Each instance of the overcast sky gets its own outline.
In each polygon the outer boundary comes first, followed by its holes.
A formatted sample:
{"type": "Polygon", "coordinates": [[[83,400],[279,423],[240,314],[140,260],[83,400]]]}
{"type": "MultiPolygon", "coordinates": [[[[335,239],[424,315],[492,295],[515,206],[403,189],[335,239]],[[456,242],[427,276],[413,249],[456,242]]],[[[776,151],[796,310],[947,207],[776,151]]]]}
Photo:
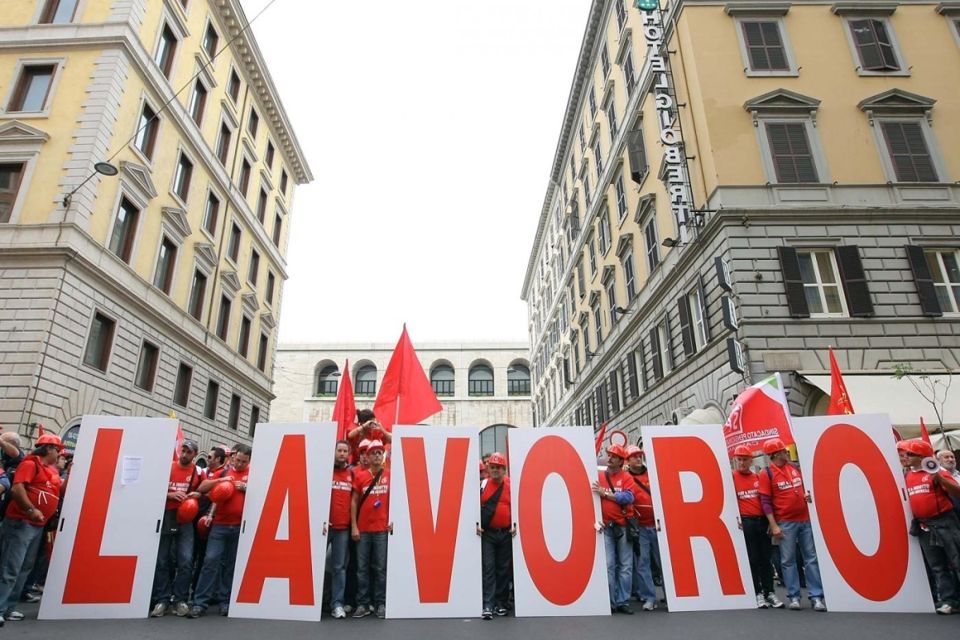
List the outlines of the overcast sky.
{"type": "MultiPolygon", "coordinates": [[[[362,2],[278,0],[252,26],[316,180],[298,188],[294,205],[280,332],[280,342],[395,342],[405,321],[414,343],[440,340],[527,340],[526,307],[519,297],[590,4],[589,0],[487,0],[479,2],[369,0],[362,2]]],[[[242,0],[251,19],[269,0],[242,0]]]]}

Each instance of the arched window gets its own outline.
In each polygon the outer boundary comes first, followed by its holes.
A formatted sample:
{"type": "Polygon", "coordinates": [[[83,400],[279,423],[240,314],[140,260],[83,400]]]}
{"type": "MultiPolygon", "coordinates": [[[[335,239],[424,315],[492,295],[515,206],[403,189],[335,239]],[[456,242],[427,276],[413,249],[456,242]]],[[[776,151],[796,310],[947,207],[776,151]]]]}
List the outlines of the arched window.
{"type": "Polygon", "coordinates": [[[507,371],[508,396],[530,396],[530,372],[528,367],[522,364],[513,364],[507,371]]]}
{"type": "Polygon", "coordinates": [[[485,456],[496,451],[506,454],[507,448],[507,440],[509,429],[515,428],[510,425],[502,424],[496,424],[483,429],[480,433],[481,456],[485,456]]]}
{"type": "Polygon", "coordinates": [[[365,365],[357,370],[355,384],[355,394],[359,396],[374,396],[376,393],[376,385],[377,371],[375,366],[371,365],[365,365]]]}
{"type": "Polygon", "coordinates": [[[319,369],[316,383],[315,396],[336,396],[338,391],[338,378],[340,374],[337,366],[332,364],[328,364],[319,369]]]}
{"type": "Polygon", "coordinates": [[[434,391],[437,396],[453,396],[455,391],[455,378],[454,369],[450,366],[445,364],[441,364],[434,367],[431,371],[430,379],[434,391]]]}
{"type": "Polygon", "coordinates": [[[470,396],[492,396],[494,392],[494,378],[492,369],[488,366],[484,364],[476,364],[469,370],[468,381],[468,392],[470,396]]]}

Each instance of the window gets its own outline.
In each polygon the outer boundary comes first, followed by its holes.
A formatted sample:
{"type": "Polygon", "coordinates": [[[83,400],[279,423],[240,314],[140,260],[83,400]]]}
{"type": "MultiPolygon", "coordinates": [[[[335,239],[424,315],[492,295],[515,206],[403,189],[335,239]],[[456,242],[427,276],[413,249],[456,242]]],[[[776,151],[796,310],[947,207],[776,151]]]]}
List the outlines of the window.
{"type": "Polygon", "coordinates": [[[186,203],[188,199],[193,169],[193,163],[181,152],[175,172],[174,179],[174,192],[179,197],[182,202],[186,203]]]}
{"type": "Polygon", "coordinates": [[[666,317],[650,331],[650,335],[652,362],[654,373],[654,377],[657,381],[673,368],[672,352],[668,320],[666,317]]]}
{"type": "Polygon", "coordinates": [[[31,113],[42,112],[46,110],[51,86],[55,70],[55,65],[49,64],[41,65],[24,65],[21,70],[7,109],[8,112],[18,112],[31,113]]]}
{"type": "Polygon", "coordinates": [[[74,18],[79,0],[47,0],[45,4],[39,20],[39,24],[63,24],[72,22],[74,18]]]}
{"type": "Polygon", "coordinates": [[[595,350],[599,348],[602,334],[601,329],[602,320],[599,296],[599,294],[592,294],[591,307],[593,320],[594,338],[594,342],[593,346],[595,350]]]}
{"type": "Polygon", "coordinates": [[[282,226],[283,222],[282,217],[280,213],[276,213],[275,218],[272,236],[273,243],[279,248],[280,247],[282,232],[282,226]]]}
{"type": "Polygon", "coordinates": [[[580,260],[577,265],[577,274],[578,292],[581,299],[585,296],[585,286],[584,275],[583,262],[584,261],[580,260]]]}
{"type": "Polygon", "coordinates": [[[191,117],[198,126],[202,123],[203,117],[208,91],[202,81],[197,80],[190,98],[188,109],[191,117]]]}
{"type": "Polygon", "coordinates": [[[254,405],[251,410],[251,414],[249,426],[249,434],[251,438],[255,436],[256,425],[260,422],[260,408],[254,405]]]}
{"type": "Polygon", "coordinates": [[[696,289],[688,295],[689,307],[691,313],[693,337],[696,348],[699,350],[703,348],[709,340],[707,328],[707,320],[705,314],[705,307],[701,289],[696,289]]]}
{"type": "Polygon", "coordinates": [[[607,48],[606,43],[603,43],[600,53],[601,69],[602,69],[603,77],[606,78],[609,74],[610,68],[610,64],[608,52],[607,48]]]}
{"type": "Polygon", "coordinates": [[[275,154],[275,150],[274,145],[269,140],[266,147],[265,158],[265,164],[268,170],[268,171],[272,171],[274,160],[275,154]]]}
{"type": "Polygon", "coordinates": [[[204,299],[207,282],[207,276],[199,270],[195,270],[192,283],[188,309],[189,314],[197,320],[201,321],[204,305],[204,299]]]}
{"type": "Polygon", "coordinates": [[[492,396],[494,393],[494,377],[492,369],[488,366],[483,364],[478,364],[471,367],[468,374],[468,396],[492,396]]]}
{"type": "Polygon", "coordinates": [[[249,350],[249,345],[251,326],[252,322],[247,316],[243,316],[241,322],[237,350],[240,355],[245,358],[247,357],[249,350]]]}
{"type": "Polygon", "coordinates": [[[592,278],[596,273],[597,268],[596,251],[594,238],[591,234],[587,241],[588,253],[590,272],[592,278]]]}
{"type": "Polygon", "coordinates": [[[438,396],[452,397],[455,393],[455,376],[453,368],[448,365],[441,364],[434,367],[431,372],[430,377],[431,383],[434,393],[438,396]]]}
{"type": "Polygon", "coordinates": [[[648,271],[652,273],[657,267],[660,261],[660,250],[657,236],[656,221],[652,216],[644,228],[644,233],[648,266],[648,271]]]}
{"type": "Polygon", "coordinates": [[[888,30],[888,24],[884,19],[868,18],[866,19],[851,19],[848,23],[857,53],[861,70],[875,72],[899,71],[901,68],[892,38],[888,30]]]}
{"type": "Polygon", "coordinates": [[[265,223],[265,215],[267,204],[268,194],[262,187],[259,192],[257,204],[257,217],[261,224],[265,223]]]}
{"type": "Polygon", "coordinates": [[[208,23],[204,35],[202,46],[203,49],[211,59],[216,56],[219,43],[219,36],[212,23],[208,23]]]}
{"type": "Polygon", "coordinates": [[[171,289],[178,248],[176,244],[167,237],[163,236],[160,248],[153,283],[155,286],[169,296],[171,289]]]}
{"type": "Polygon", "coordinates": [[[843,298],[837,273],[837,268],[833,251],[825,250],[821,251],[797,251],[807,304],[811,315],[826,316],[840,316],[845,315],[843,298]]]}
{"type": "Polygon", "coordinates": [[[230,315],[232,303],[231,299],[224,295],[221,299],[221,303],[219,311],[216,329],[216,334],[221,340],[226,341],[228,336],[230,315]]]}
{"type": "Polygon", "coordinates": [[[251,168],[251,164],[245,157],[242,161],[240,173],[238,179],[238,187],[241,193],[246,197],[250,180],[251,168]]]}
{"type": "Polygon", "coordinates": [[[614,0],[614,4],[616,15],[618,31],[622,33],[627,20],[626,10],[624,6],[624,0],[614,0]]]}
{"type": "Polygon", "coordinates": [[[605,256],[609,251],[611,244],[611,228],[610,223],[609,210],[607,206],[603,206],[599,213],[598,231],[599,239],[599,245],[601,254],[605,256]]]}
{"type": "Polygon", "coordinates": [[[893,169],[897,182],[936,182],[939,178],[929,149],[925,137],[921,122],[917,121],[881,121],[881,130],[893,169]]]}
{"type": "Polygon", "coordinates": [[[502,424],[498,424],[483,429],[480,434],[481,457],[496,451],[505,452],[507,449],[507,440],[509,431],[512,427],[502,424]]]}
{"type": "Polygon", "coordinates": [[[260,255],[255,249],[252,249],[248,270],[247,280],[253,286],[251,287],[256,288],[258,279],[260,255]]]}
{"type": "Polygon", "coordinates": [[[102,372],[106,372],[115,332],[115,321],[102,313],[96,311],[92,321],[84,353],[83,363],[102,372]]]}
{"type": "Polygon", "coordinates": [[[747,55],[749,70],[754,71],[791,71],[780,29],[780,22],[773,20],[746,20],[741,23],[743,40],[747,55]]]}
{"type": "Polygon", "coordinates": [[[232,131],[228,125],[225,123],[221,123],[220,132],[217,143],[216,154],[221,163],[226,167],[228,164],[229,151],[232,135],[232,131]]]}
{"type": "Polygon", "coordinates": [[[329,363],[318,372],[315,396],[322,397],[336,397],[338,390],[338,378],[340,374],[337,366],[329,363]]]}
{"type": "Polygon", "coordinates": [[[594,87],[592,85],[588,94],[588,99],[591,119],[595,118],[597,110],[595,91],[594,87]]]}
{"type": "Polygon", "coordinates": [[[621,262],[624,274],[625,286],[627,297],[627,304],[631,303],[636,295],[636,284],[633,260],[633,253],[631,249],[622,255],[621,262]]]}
{"type": "Polygon", "coordinates": [[[587,165],[585,164],[581,177],[584,193],[584,198],[585,206],[589,206],[591,199],[591,192],[590,187],[589,176],[587,172],[587,165]]]}
{"type": "Polygon", "coordinates": [[[231,69],[231,70],[227,86],[227,93],[235,104],[238,101],[241,81],[235,69],[231,69]]]}
{"type": "Polygon", "coordinates": [[[232,394],[231,397],[228,419],[228,427],[234,431],[238,430],[239,426],[241,404],[241,400],[240,396],[236,394],[232,394]]]}
{"type": "Polygon", "coordinates": [[[109,250],[125,262],[129,263],[131,257],[136,231],[137,224],[140,211],[125,198],[122,198],[116,214],[110,241],[108,246],[109,250]]]}
{"type": "Polygon", "coordinates": [[[204,229],[212,236],[216,236],[216,227],[218,219],[220,203],[220,201],[212,192],[208,194],[207,204],[204,212],[203,225],[204,229]]]}
{"type": "Polygon", "coordinates": [[[705,308],[705,290],[701,279],[696,288],[682,296],[678,300],[678,313],[683,351],[686,356],[690,356],[703,349],[709,340],[709,330],[705,308]]]}
{"type": "Polygon", "coordinates": [[[623,61],[622,66],[628,98],[632,94],[636,86],[635,67],[632,54],[632,50],[628,50],[623,61]]]}
{"type": "Polygon", "coordinates": [[[618,220],[622,223],[626,216],[628,211],[625,188],[622,171],[619,171],[614,183],[615,185],[616,203],[618,215],[618,220]]]}
{"type": "Polygon", "coordinates": [[[228,247],[228,257],[236,264],[238,260],[241,237],[241,229],[236,223],[232,223],[231,232],[228,247]]]}
{"type": "Polygon", "coordinates": [[[159,360],[159,348],[150,342],[144,341],[141,348],[134,382],[136,386],[148,392],[152,392],[154,387],[157,368],[159,360]]]}
{"type": "Polygon", "coordinates": [[[363,396],[372,396],[376,395],[376,383],[377,369],[372,365],[366,365],[357,370],[356,375],[356,395],[363,396]]]}
{"type": "Polygon", "coordinates": [[[529,368],[521,364],[513,364],[508,368],[507,373],[508,396],[530,396],[530,373],[529,368]]]}
{"type": "Polygon", "coordinates": [[[216,420],[216,416],[220,387],[218,383],[211,379],[208,383],[204,403],[204,417],[209,420],[216,420]]]}
{"type": "Polygon", "coordinates": [[[606,108],[606,112],[608,121],[610,138],[612,144],[618,132],[618,125],[615,101],[612,96],[608,101],[606,108]]]}
{"type": "Polygon", "coordinates": [[[249,133],[252,138],[256,139],[257,134],[258,132],[260,119],[258,113],[253,109],[251,109],[248,120],[248,124],[247,128],[249,133]]]}
{"type": "Polygon", "coordinates": [[[617,307],[615,277],[610,276],[605,283],[608,306],[609,318],[609,326],[612,327],[616,324],[617,318],[617,307]]]}
{"type": "Polygon", "coordinates": [[[275,288],[275,276],[272,272],[268,271],[267,282],[265,294],[265,301],[268,305],[272,305],[273,303],[275,288]]]}
{"type": "Polygon", "coordinates": [[[578,131],[579,144],[580,148],[581,155],[585,153],[586,143],[584,124],[581,121],[578,131]]]}
{"type": "Polygon", "coordinates": [[[144,102],[140,118],[138,122],[138,128],[134,140],[135,146],[148,160],[152,160],[159,126],[159,119],[150,105],[144,102]]]}
{"type": "Polygon", "coordinates": [[[927,250],[925,255],[932,279],[937,301],[941,312],[955,314],[960,312],[960,259],[960,251],[954,250],[927,250]]]}
{"type": "Polygon", "coordinates": [[[787,246],[777,247],[785,288],[787,303],[792,317],[835,316],[868,317],[874,315],[873,305],[858,246],[853,245],[844,245],[829,249],[812,249],[800,250],[787,246]]]}
{"type": "Polygon", "coordinates": [[[638,121],[634,128],[630,130],[626,137],[626,142],[629,164],[630,162],[631,179],[637,184],[642,184],[648,172],[648,165],[645,153],[645,145],[640,121],[638,121]]]}
{"type": "Polygon", "coordinates": [[[257,366],[260,371],[265,371],[268,350],[269,338],[267,334],[261,334],[258,347],[257,366]]]}
{"type": "Polygon", "coordinates": [[[776,181],[780,183],[818,183],[818,174],[808,137],[806,124],[803,120],[796,122],[765,122],[765,128],[776,181]]]}
{"type": "Polygon", "coordinates": [[[6,223],[10,222],[21,184],[24,172],[24,163],[0,163],[0,223],[6,223]]]}
{"type": "Polygon", "coordinates": [[[169,25],[164,24],[157,50],[155,61],[165,77],[169,79],[172,71],[173,61],[175,55],[178,42],[176,36],[169,25]]]}
{"type": "Polygon", "coordinates": [[[285,197],[287,193],[288,181],[288,175],[286,170],[282,170],[281,174],[280,187],[280,191],[285,197]]]}
{"type": "Polygon", "coordinates": [[[601,180],[601,176],[603,171],[603,157],[601,151],[601,146],[599,136],[594,140],[593,151],[596,167],[598,184],[601,180]]]}
{"type": "Polygon", "coordinates": [[[182,362],[180,362],[178,369],[173,398],[173,404],[183,407],[186,407],[188,404],[193,371],[192,367],[182,362]]]}

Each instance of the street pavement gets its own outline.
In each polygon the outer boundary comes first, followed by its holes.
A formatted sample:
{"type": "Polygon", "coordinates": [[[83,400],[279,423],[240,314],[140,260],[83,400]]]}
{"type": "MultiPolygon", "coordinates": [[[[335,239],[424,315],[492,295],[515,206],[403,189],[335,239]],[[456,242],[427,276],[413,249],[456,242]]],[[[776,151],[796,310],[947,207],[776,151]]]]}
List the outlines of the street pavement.
{"type": "Polygon", "coordinates": [[[37,605],[22,605],[28,619],[18,622],[7,622],[0,634],[24,640],[60,638],[68,640],[102,640],[114,637],[126,640],[171,640],[180,637],[240,637],[290,640],[377,635],[390,640],[425,640],[429,638],[448,640],[470,640],[491,635],[498,640],[574,640],[641,637],[662,640],[674,638],[696,638],[749,640],[760,638],[827,640],[835,638],[875,640],[913,638],[943,638],[955,636],[960,628],[960,616],[941,616],[934,614],[847,613],[779,610],[683,613],[661,611],[604,617],[538,618],[500,618],[490,621],[475,619],[411,620],[379,620],[375,618],[336,620],[325,618],[319,623],[229,619],[213,614],[194,620],[169,616],[159,619],[60,621],[36,621],[37,605]]]}

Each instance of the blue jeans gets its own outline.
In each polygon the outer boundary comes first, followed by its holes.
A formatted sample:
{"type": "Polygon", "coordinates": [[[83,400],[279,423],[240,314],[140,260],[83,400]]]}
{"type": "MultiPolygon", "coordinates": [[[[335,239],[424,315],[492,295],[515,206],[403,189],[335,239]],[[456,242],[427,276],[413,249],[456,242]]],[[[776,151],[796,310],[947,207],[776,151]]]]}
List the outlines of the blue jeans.
{"type": "Polygon", "coordinates": [[[225,609],[229,606],[240,529],[240,525],[214,525],[210,531],[205,555],[194,595],[193,605],[204,609],[215,600],[225,609]]]}
{"type": "Polygon", "coordinates": [[[612,523],[605,526],[604,535],[610,604],[614,608],[628,603],[631,592],[632,573],[634,561],[632,545],[628,537],[626,527],[612,523]]]}
{"type": "Polygon", "coordinates": [[[330,606],[331,610],[344,604],[344,596],[346,580],[346,572],[349,556],[350,529],[332,529],[328,529],[328,540],[331,550],[329,561],[329,567],[331,579],[330,606]]]}
{"type": "Polygon", "coordinates": [[[5,518],[0,525],[0,614],[4,615],[13,610],[18,602],[26,581],[32,570],[43,535],[43,526],[35,525],[20,519],[5,518]]]}
{"type": "Polygon", "coordinates": [[[659,557],[659,549],[656,531],[654,527],[641,526],[639,539],[635,546],[633,573],[633,592],[644,602],[657,603],[656,587],[653,580],[652,568],[654,559],[659,557]]]}
{"type": "Polygon", "coordinates": [[[357,605],[374,606],[385,605],[386,570],[387,564],[387,532],[361,532],[357,548],[358,582],[357,605]]]}
{"type": "Polygon", "coordinates": [[[152,594],[152,600],[154,604],[160,602],[186,602],[189,595],[189,589],[192,577],[193,563],[194,530],[192,522],[180,525],[179,533],[161,535],[152,594]]]}
{"type": "Polygon", "coordinates": [[[823,598],[822,584],[810,521],[796,522],[785,522],[777,522],[784,535],[780,542],[782,574],[788,597],[792,599],[801,597],[800,581],[796,561],[796,553],[798,543],[804,562],[804,573],[808,591],[808,595],[812,598],[823,598]]]}

